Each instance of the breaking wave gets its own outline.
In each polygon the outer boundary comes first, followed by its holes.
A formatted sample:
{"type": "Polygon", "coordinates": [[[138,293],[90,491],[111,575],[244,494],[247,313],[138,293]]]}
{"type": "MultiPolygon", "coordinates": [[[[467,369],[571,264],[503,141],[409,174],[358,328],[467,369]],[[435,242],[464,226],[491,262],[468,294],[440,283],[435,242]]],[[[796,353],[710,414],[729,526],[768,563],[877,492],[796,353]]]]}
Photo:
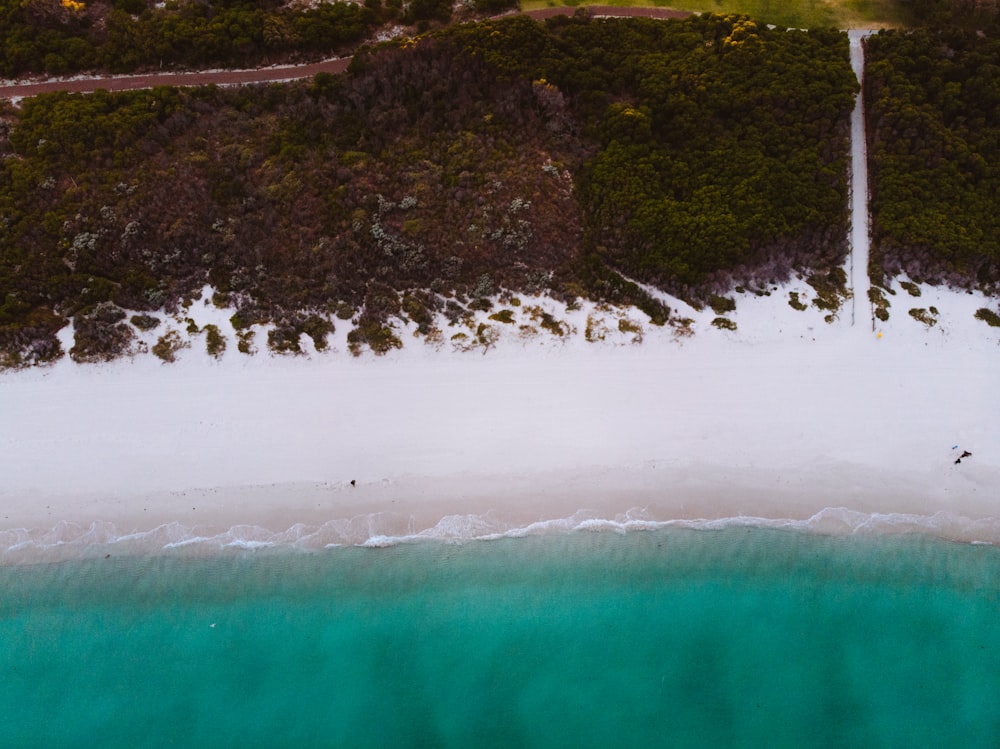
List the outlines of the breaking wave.
{"type": "Polygon", "coordinates": [[[173,521],[146,531],[123,533],[112,522],[101,521],[85,525],[63,521],[48,529],[0,529],[0,562],[7,564],[37,563],[106,556],[167,554],[204,556],[274,549],[311,551],[340,547],[380,548],[415,542],[432,541],[455,543],[583,532],[628,533],[671,528],[710,531],[738,527],[785,530],[826,535],[890,535],[919,534],[965,543],[1000,544],[1000,518],[973,519],[944,512],[927,515],[895,513],[863,513],[840,507],[826,508],[807,519],[779,519],[745,516],[716,519],[655,519],[640,507],[613,517],[604,517],[594,512],[578,511],[567,517],[522,524],[507,523],[495,513],[444,516],[433,526],[417,529],[411,519],[386,512],[334,520],[318,525],[296,524],[280,532],[253,525],[237,525],[221,532],[210,532],[173,521]]]}

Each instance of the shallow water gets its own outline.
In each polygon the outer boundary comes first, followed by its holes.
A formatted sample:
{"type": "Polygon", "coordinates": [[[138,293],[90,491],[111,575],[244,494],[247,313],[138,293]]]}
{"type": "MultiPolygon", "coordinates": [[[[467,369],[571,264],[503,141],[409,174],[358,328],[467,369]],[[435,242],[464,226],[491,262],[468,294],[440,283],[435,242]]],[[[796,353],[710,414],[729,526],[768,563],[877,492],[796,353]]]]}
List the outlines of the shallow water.
{"type": "Polygon", "coordinates": [[[480,747],[937,746],[1000,746],[1000,549],[913,536],[830,536],[735,526],[721,530],[665,529],[631,533],[585,532],[458,544],[423,542],[377,549],[345,548],[314,552],[256,551],[199,560],[171,555],[0,567],[0,746],[480,747]]]}

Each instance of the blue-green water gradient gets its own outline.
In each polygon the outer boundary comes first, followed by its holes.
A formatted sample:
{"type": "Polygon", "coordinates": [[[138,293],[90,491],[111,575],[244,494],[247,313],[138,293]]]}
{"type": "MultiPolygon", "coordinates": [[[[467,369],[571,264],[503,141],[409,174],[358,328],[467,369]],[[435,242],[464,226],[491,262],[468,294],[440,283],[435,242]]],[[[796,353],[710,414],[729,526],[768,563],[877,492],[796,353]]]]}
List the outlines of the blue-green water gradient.
{"type": "Polygon", "coordinates": [[[1000,549],[919,537],[834,537],[733,527],[717,531],[673,529],[625,534],[583,533],[460,544],[418,543],[379,549],[344,548],[318,552],[248,552],[201,560],[174,556],[115,558],[0,569],[0,747],[930,747],[1000,747],[1000,549]]]}

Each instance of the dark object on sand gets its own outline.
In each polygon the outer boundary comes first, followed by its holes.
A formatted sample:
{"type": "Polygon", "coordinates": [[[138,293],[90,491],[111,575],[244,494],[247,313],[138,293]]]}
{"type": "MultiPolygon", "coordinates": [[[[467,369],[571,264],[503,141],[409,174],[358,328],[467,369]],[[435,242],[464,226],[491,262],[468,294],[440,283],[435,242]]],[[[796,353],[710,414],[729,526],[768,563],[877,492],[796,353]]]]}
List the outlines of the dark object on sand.
{"type": "Polygon", "coordinates": [[[351,479],[350,483],[352,487],[356,486],[356,480],[351,479]]]}
{"type": "Polygon", "coordinates": [[[972,453],[968,451],[963,451],[959,459],[960,459],[973,456],[972,455],[972,453]]]}

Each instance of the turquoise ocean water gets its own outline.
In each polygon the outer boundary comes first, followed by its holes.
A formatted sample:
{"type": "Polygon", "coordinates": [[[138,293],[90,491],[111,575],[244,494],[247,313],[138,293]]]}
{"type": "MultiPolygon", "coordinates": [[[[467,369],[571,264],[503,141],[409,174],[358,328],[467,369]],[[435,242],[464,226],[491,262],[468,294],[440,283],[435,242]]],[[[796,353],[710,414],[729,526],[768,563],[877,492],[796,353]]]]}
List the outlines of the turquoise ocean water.
{"type": "Polygon", "coordinates": [[[238,552],[202,559],[164,555],[0,567],[0,747],[999,747],[1000,737],[1000,547],[953,543],[924,536],[835,536],[734,526],[721,530],[665,529],[630,533],[588,532],[462,543],[424,542],[381,548],[238,552]]]}

